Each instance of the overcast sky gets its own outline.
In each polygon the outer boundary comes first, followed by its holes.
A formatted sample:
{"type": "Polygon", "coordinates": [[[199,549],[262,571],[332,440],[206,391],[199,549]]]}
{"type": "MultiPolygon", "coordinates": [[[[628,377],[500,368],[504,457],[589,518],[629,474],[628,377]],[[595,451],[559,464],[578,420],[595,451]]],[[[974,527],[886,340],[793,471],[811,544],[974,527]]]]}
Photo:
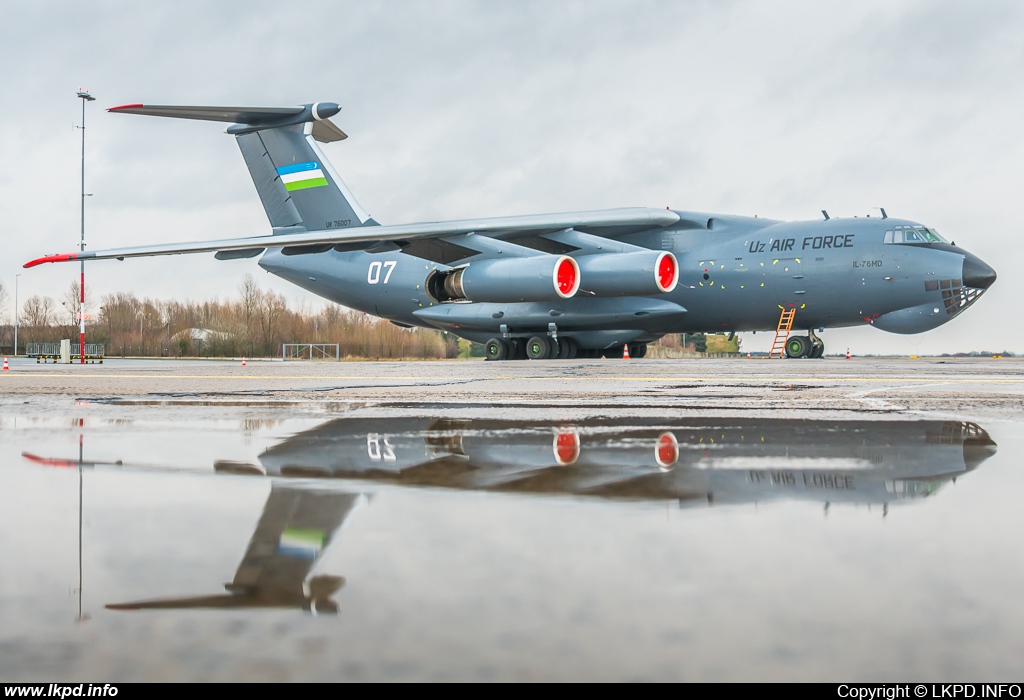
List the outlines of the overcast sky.
{"type": "MultiPolygon", "coordinates": [[[[857,352],[942,352],[976,349],[1024,351],[1021,215],[1019,206],[1024,175],[1024,4],[1017,2],[722,2],[443,2],[63,2],[0,0],[0,56],[6,69],[0,94],[0,219],[4,228],[0,278],[11,291],[18,272],[21,301],[33,294],[63,295],[78,266],[54,265],[21,271],[20,264],[41,254],[74,250],[79,240],[79,84],[97,96],[87,114],[87,244],[93,248],[269,233],[269,226],[236,146],[219,124],[107,114],[104,109],[124,102],[266,106],[336,100],[344,109],[334,120],[351,138],[323,148],[365,209],[382,224],[639,205],[793,219],[870,214],[873,206],[930,225],[995,266],[1000,279],[975,307],[942,328],[917,336],[895,336],[868,327],[825,333],[830,352],[849,345],[857,352]]],[[[246,272],[258,272],[260,283],[314,306],[321,300],[259,270],[254,260],[223,262],[201,255],[90,264],[86,284],[98,294],[123,291],[159,298],[229,298],[246,272]]],[[[770,340],[760,333],[745,346],[757,348],[770,340]]]]}

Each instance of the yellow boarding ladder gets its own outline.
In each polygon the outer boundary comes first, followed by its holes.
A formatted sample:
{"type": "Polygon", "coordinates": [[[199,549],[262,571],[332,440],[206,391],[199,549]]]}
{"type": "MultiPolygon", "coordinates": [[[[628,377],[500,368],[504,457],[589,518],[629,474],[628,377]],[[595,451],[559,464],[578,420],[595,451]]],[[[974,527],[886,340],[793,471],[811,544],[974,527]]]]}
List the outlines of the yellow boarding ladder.
{"type": "Polygon", "coordinates": [[[785,348],[794,322],[796,311],[796,307],[790,307],[782,310],[775,338],[769,354],[769,359],[775,356],[777,351],[780,358],[785,357],[785,348]]]}

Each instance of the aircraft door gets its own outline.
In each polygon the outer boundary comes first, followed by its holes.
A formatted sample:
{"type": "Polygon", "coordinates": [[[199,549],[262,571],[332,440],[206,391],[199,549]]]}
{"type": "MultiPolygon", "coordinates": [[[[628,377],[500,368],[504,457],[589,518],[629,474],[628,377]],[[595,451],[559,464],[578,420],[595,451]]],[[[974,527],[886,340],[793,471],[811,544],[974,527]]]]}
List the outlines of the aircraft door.
{"type": "Polygon", "coordinates": [[[807,293],[807,264],[801,257],[789,257],[774,259],[770,262],[771,267],[770,276],[771,284],[776,304],[795,304],[799,307],[807,293]]]}

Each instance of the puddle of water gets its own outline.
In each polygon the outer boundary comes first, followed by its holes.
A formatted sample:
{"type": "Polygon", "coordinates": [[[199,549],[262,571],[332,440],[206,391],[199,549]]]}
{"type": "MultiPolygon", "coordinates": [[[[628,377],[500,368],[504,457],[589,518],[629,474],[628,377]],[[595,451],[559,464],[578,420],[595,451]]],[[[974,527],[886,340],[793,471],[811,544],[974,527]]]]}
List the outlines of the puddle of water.
{"type": "Polygon", "coordinates": [[[1024,565],[1013,553],[1024,518],[1014,500],[1023,482],[1011,456],[1024,447],[1016,425],[934,420],[807,420],[671,417],[565,419],[565,410],[515,420],[408,410],[402,415],[355,411],[338,418],[226,407],[177,409],[86,405],[74,407],[82,417],[0,415],[0,620],[0,679],[153,680],[513,679],[676,680],[801,679],[1006,679],[1024,671],[1023,611],[1018,601],[1024,565]]]}

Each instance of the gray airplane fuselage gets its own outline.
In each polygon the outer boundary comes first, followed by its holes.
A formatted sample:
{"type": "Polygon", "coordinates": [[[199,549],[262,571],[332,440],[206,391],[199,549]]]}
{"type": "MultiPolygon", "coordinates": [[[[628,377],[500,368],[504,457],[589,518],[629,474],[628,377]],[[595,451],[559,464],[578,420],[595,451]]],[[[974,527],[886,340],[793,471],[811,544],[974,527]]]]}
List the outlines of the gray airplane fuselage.
{"type": "MultiPolygon", "coordinates": [[[[265,269],[314,293],[344,305],[406,325],[440,328],[480,343],[503,332],[523,336],[556,330],[564,336],[575,337],[582,346],[605,347],[617,343],[653,340],[667,333],[775,330],[783,308],[796,308],[795,328],[809,329],[869,325],[897,333],[915,333],[933,329],[954,317],[977,298],[966,290],[984,290],[995,280],[995,271],[975,256],[945,241],[890,243],[893,231],[921,231],[924,227],[914,221],[874,217],[787,222],[756,218],[677,212],[681,218],[679,225],[652,228],[615,237],[620,242],[652,250],[673,252],[679,263],[679,283],[672,292],[642,297],[596,297],[586,294],[587,278],[574,298],[540,302],[499,303],[477,302],[439,302],[426,292],[426,278],[433,270],[448,271],[450,267],[397,250],[379,253],[331,251],[305,255],[287,255],[278,250],[268,251],[258,263],[265,269]]],[[[489,248],[478,258],[494,258],[494,247],[511,256],[544,254],[509,241],[486,238],[489,248]]],[[[566,252],[575,257],[600,253],[583,248],[566,252]]],[[[472,245],[472,234],[461,241],[472,245]]]]}

